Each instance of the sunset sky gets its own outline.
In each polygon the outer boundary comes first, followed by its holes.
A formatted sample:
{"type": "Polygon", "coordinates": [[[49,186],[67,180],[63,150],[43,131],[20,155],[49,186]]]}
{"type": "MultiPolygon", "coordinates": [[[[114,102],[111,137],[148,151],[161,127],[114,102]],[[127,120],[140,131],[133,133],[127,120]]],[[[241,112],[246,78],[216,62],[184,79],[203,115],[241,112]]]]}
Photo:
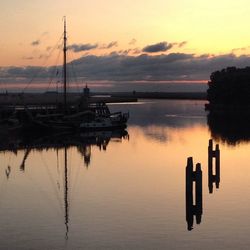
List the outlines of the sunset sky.
{"type": "Polygon", "coordinates": [[[10,0],[0,2],[0,13],[1,17],[0,28],[1,32],[0,49],[1,53],[0,62],[0,78],[1,82],[28,78],[34,70],[31,66],[38,66],[45,70],[50,66],[61,64],[61,55],[58,48],[60,38],[63,30],[63,16],[67,16],[68,44],[68,55],[69,61],[76,61],[76,71],[86,80],[119,81],[192,81],[207,80],[212,71],[229,66],[244,67],[250,65],[250,2],[246,0],[212,0],[208,1],[196,0],[128,0],[124,1],[116,0],[90,0],[73,0],[69,1],[49,0],[10,0]]]}

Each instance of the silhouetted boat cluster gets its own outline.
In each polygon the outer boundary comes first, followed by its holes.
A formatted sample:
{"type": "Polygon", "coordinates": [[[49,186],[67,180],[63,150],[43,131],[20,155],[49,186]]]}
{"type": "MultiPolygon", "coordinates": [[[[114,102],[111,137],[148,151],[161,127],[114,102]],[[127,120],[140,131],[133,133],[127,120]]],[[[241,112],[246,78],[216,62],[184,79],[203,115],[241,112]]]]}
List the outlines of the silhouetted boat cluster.
{"type": "MultiPolygon", "coordinates": [[[[107,105],[103,102],[97,103],[89,103],[89,90],[86,85],[84,94],[78,101],[73,104],[67,102],[67,67],[66,54],[67,49],[66,20],[64,21],[63,66],[63,102],[51,104],[31,105],[26,105],[24,98],[22,105],[13,105],[2,107],[0,109],[0,125],[3,129],[12,131],[19,129],[40,131],[41,130],[75,130],[87,131],[92,130],[110,130],[120,128],[125,128],[129,115],[128,113],[117,112],[115,113],[111,113],[107,105]]],[[[21,94],[19,98],[23,98],[21,94]]]]}

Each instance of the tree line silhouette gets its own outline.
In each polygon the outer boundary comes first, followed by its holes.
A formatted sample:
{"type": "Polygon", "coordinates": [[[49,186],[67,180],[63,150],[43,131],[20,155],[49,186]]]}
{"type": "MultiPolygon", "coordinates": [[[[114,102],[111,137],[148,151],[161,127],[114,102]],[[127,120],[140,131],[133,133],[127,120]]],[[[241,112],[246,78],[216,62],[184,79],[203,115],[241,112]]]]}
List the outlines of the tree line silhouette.
{"type": "Polygon", "coordinates": [[[211,106],[212,105],[216,105],[220,104],[229,105],[243,105],[250,104],[250,67],[241,68],[231,67],[226,67],[228,68],[213,72],[210,77],[210,81],[208,83],[207,98],[211,106]]]}

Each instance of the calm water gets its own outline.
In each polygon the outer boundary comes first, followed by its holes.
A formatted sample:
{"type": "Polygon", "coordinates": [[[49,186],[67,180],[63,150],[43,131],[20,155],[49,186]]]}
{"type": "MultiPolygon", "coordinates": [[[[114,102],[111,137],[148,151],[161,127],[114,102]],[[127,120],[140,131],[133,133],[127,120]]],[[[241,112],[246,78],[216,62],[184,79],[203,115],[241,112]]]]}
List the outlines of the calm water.
{"type": "Polygon", "coordinates": [[[130,111],[130,121],[126,132],[54,136],[56,138],[8,138],[1,141],[0,166],[0,216],[1,220],[0,233],[0,249],[248,249],[250,244],[250,145],[247,137],[234,130],[224,130],[220,127],[228,128],[228,123],[221,126],[210,120],[207,126],[207,115],[204,110],[204,102],[196,101],[162,101],[149,100],[133,104],[111,105],[112,110],[130,111]],[[186,171],[187,159],[192,155],[194,164],[201,163],[202,175],[202,190],[198,190],[198,200],[195,202],[195,189],[193,207],[188,200],[191,196],[186,191],[186,171]],[[220,179],[214,175],[208,179],[208,140],[214,137],[214,144],[218,143],[220,148],[220,179]],[[193,230],[189,231],[187,221],[191,224],[194,217],[193,230]],[[196,225],[195,214],[201,218],[201,222],[196,225]],[[209,182],[213,187],[213,192],[209,193],[209,182]],[[219,187],[215,187],[216,180],[219,187]]]}

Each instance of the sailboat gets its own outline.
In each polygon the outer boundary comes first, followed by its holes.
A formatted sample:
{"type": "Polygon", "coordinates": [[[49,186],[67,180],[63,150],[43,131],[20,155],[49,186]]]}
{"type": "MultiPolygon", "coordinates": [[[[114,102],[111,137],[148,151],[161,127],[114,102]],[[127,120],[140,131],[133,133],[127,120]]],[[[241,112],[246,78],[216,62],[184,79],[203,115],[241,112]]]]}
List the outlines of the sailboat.
{"type": "Polygon", "coordinates": [[[15,117],[25,130],[34,130],[67,130],[79,131],[100,130],[107,130],[122,129],[126,128],[129,115],[129,113],[125,113],[119,112],[111,113],[105,102],[91,103],[88,101],[88,97],[84,96],[74,105],[68,103],[67,100],[67,41],[66,18],[64,18],[63,52],[63,103],[49,108],[41,105],[36,107],[23,106],[23,109],[16,110],[15,117]]]}

